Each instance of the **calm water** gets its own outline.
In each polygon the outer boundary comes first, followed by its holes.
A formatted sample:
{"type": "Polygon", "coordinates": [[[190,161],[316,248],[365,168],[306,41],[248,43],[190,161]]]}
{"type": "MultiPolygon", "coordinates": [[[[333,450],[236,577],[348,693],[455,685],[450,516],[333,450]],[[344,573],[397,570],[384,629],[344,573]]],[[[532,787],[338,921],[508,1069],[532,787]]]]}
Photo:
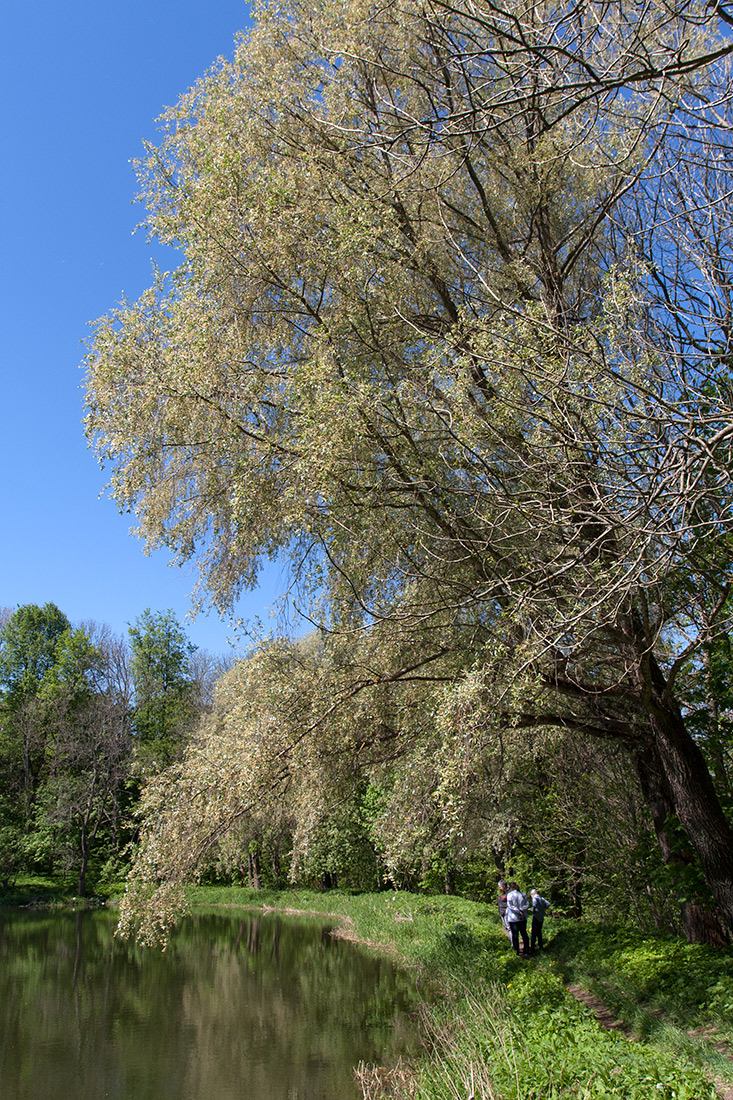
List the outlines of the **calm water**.
{"type": "Polygon", "coordinates": [[[0,1097],[5,1100],[351,1100],[360,1095],[352,1074],[358,1060],[390,1062],[412,1038],[409,1010],[415,999],[409,977],[396,971],[388,960],[367,956],[310,921],[251,916],[198,915],[185,921],[166,953],[143,949],[114,939],[115,916],[105,912],[76,914],[0,913],[0,1097]]]}

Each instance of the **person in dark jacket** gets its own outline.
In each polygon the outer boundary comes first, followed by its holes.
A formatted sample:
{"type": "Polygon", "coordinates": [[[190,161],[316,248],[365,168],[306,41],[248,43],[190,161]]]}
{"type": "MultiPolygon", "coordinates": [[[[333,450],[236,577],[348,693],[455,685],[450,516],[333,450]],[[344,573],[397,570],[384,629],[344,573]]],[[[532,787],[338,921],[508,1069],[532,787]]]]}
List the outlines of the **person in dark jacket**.
{"type": "Polygon", "coordinates": [[[544,946],[543,941],[543,926],[545,914],[550,909],[550,902],[543,898],[536,889],[531,889],[530,894],[532,909],[531,938],[531,952],[534,953],[536,949],[542,950],[544,946]]]}

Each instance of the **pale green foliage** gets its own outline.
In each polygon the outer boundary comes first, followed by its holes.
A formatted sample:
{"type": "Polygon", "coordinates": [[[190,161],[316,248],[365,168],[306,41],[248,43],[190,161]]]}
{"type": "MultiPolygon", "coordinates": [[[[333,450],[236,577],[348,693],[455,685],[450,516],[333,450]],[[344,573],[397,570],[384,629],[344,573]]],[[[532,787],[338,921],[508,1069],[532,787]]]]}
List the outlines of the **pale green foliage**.
{"type": "MultiPolygon", "coordinates": [[[[492,630],[516,666],[593,647],[595,669],[606,626],[623,614],[630,591],[640,593],[649,644],[683,611],[658,584],[701,540],[715,537],[729,452],[726,433],[709,445],[716,426],[730,418],[730,402],[707,355],[661,355],[644,306],[646,266],[610,226],[628,213],[623,196],[654,191],[662,135],[673,155],[693,122],[715,127],[691,85],[670,83],[664,99],[643,82],[597,117],[595,103],[567,114],[507,111],[478,126],[475,99],[490,74],[505,81],[503,45],[484,29],[480,57],[462,79],[431,57],[433,24],[389,4],[376,22],[370,5],[345,4],[265,9],[232,63],[222,63],[164,116],[165,139],[140,167],[150,231],[186,254],[180,270],[99,323],[89,364],[89,432],[112,469],[112,490],[122,505],[136,507],[146,539],[200,562],[208,593],[223,608],[255,580],[262,556],[289,551],[305,595],[325,596],[336,623],[388,618],[415,628],[492,630]]],[[[643,11],[650,55],[667,56],[667,9],[643,11]]],[[[606,73],[621,65],[619,43],[589,34],[606,73]]],[[[628,667],[614,640],[603,656],[609,688],[628,667]]],[[[703,20],[687,48],[699,48],[713,28],[703,20]]],[[[444,13],[446,36],[461,25],[470,15],[444,13]]],[[[562,79],[572,87],[576,63],[569,60],[562,79]]],[[[704,616],[693,615],[692,634],[705,630],[704,616]]],[[[660,248],[673,230],[665,219],[660,248]]],[[[678,238],[693,231],[680,221],[678,238]]]]}
{"type": "MultiPolygon", "coordinates": [[[[295,854],[306,863],[314,831],[358,771],[386,784],[384,798],[402,827],[372,823],[385,851],[461,850],[468,806],[489,805],[486,846],[511,833],[511,813],[491,799],[503,751],[521,752],[520,730],[560,727],[643,747],[664,775],[660,821],[675,810],[712,877],[720,873],[713,851],[733,844],[673,692],[680,667],[720,629],[730,567],[731,442],[730,329],[731,47],[714,10],[698,2],[676,11],[661,3],[562,10],[553,5],[511,5],[503,15],[474,5],[296,1],[263,6],[232,61],[218,64],[162,118],[162,139],[139,166],[148,230],[181,252],[181,267],[98,323],[88,361],[88,433],[111,470],[111,490],[120,506],[136,510],[148,546],[168,545],[178,560],[198,560],[206,596],[227,609],[272,555],[289,556],[295,585],[314,618],[342,636],[317,670],[269,646],[229,682],[225,725],[245,740],[230,777],[238,807],[285,793],[295,826],[295,854]]],[[[174,810],[172,779],[158,789],[159,822],[200,805],[208,837],[239,812],[218,789],[209,806],[184,768],[174,810]]],[[[205,739],[196,767],[228,776],[226,733],[205,739]]],[[[728,852],[719,901],[733,925],[733,856],[728,852]]],[[[172,854],[160,849],[150,865],[166,876],[172,854]]]]}
{"type": "MultiPolygon", "coordinates": [[[[376,21],[371,5],[352,3],[267,8],[231,63],[221,63],[163,118],[167,137],[140,167],[150,231],[185,252],[184,266],[141,298],[100,323],[89,363],[89,431],[113,468],[113,491],[122,504],[135,505],[150,544],[164,542],[186,559],[196,549],[211,596],[223,606],[254,580],[260,556],[293,545],[312,558],[323,543],[372,611],[387,611],[420,560],[423,582],[435,573],[435,554],[450,602],[492,593],[496,564],[527,592],[538,547],[543,574],[576,570],[578,631],[602,567],[573,545],[573,515],[581,503],[580,467],[603,457],[603,472],[592,490],[597,521],[625,542],[618,579],[647,570],[660,532],[645,529],[645,492],[634,484],[658,457],[660,412],[644,408],[649,366],[645,349],[614,341],[611,332],[628,331],[625,297],[611,278],[605,298],[600,288],[607,246],[606,216],[642,170],[675,106],[644,86],[608,110],[602,126],[593,126],[594,105],[529,137],[523,113],[500,114],[485,131],[465,136],[452,117],[473,116],[472,95],[491,72],[502,43],[482,41],[482,61],[463,87],[430,58],[430,25],[390,4],[376,21]]],[[[590,38],[609,70],[621,44],[590,38]]],[[[341,598],[339,574],[326,571],[341,598]]]]}
{"type": "Polygon", "coordinates": [[[218,683],[212,713],[203,720],[180,763],[150,781],[140,804],[144,827],[122,908],[122,928],[152,942],[165,935],[184,905],[184,885],[216,861],[220,869],[242,875],[247,845],[273,839],[288,851],[286,871],[293,882],[338,879],[340,885],[379,882],[381,874],[395,883],[420,882],[441,862],[450,873],[478,858],[491,867],[496,854],[512,852],[519,840],[527,841],[562,889],[575,872],[566,839],[569,816],[585,843],[594,872],[588,887],[608,885],[630,851],[622,831],[629,828],[629,816],[610,793],[603,753],[585,747],[586,774],[581,773],[578,747],[557,732],[498,729],[486,723],[486,707],[479,722],[469,684],[476,685],[476,676],[464,676],[456,686],[398,681],[388,688],[378,679],[379,661],[394,659],[372,636],[358,637],[347,647],[342,638],[311,635],[296,643],[276,638],[233,667],[218,683]],[[575,760],[584,789],[581,799],[569,793],[562,762],[575,760]],[[618,823],[610,853],[606,835],[595,827],[599,806],[618,823]],[[536,788],[538,770],[548,772],[542,799],[536,788]]]}
{"type": "Polygon", "coordinates": [[[281,814],[281,798],[286,793],[297,802],[290,789],[300,774],[307,783],[312,782],[309,768],[298,769],[298,730],[307,724],[310,695],[303,691],[298,656],[290,647],[277,644],[234,666],[218,683],[212,714],[205,717],[187,747],[183,761],[149,781],[143,793],[141,809],[146,825],[142,843],[136,854],[121,913],[121,926],[125,932],[137,927],[142,938],[151,941],[163,935],[183,903],[183,884],[198,873],[219,842],[225,843],[244,819],[270,823],[281,814]]]}

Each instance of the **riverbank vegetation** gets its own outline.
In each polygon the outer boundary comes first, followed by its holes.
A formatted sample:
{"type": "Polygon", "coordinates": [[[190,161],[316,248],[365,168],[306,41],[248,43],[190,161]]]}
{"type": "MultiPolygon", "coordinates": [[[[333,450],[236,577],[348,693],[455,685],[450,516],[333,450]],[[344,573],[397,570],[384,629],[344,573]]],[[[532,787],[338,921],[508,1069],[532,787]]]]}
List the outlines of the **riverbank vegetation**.
{"type": "MultiPolygon", "coordinates": [[[[239,909],[316,916],[333,925],[334,933],[394,958],[396,964],[411,969],[421,995],[420,1048],[396,1065],[360,1065],[356,1070],[365,1100],[498,1100],[555,1100],[595,1097],[641,1100],[651,1095],[667,1100],[707,1100],[728,1095],[733,1086],[733,962],[731,952],[687,943],[670,933],[645,933],[633,926],[551,915],[546,919],[546,951],[528,960],[515,957],[499,924],[496,907],[457,897],[388,891],[368,895],[333,891],[250,889],[237,886],[199,886],[186,891],[191,912],[239,909]]],[[[0,904],[77,907],[90,902],[71,895],[72,884],[35,878],[0,896],[0,904]]],[[[111,894],[113,904],[124,886],[111,894]]]]}

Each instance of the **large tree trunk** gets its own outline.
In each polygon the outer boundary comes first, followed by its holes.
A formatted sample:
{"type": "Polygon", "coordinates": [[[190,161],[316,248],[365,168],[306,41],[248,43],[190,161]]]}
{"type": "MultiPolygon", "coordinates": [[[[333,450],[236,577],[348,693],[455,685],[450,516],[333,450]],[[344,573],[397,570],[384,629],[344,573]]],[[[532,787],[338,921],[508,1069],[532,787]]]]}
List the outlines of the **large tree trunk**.
{"type": "MultiPolygon", "coordinates": [[[[655,743],[651,742],[634,745],[632,757],[642,793],[651,815],[656,837],[665,863],[684,866],[693,860],[692,850],[681,850],[669,833],[669,821],[676,812],[676,805],[663,763],[655,743]]],[[[716,912],[695,902],[687,901],[681,905],[681,914],[684,931],[689,942],[702,942],[717,946],[726,946],[727,936],[716,912]]],[[[659,915],[655,912],[655,923],[660,926],[659,915]]],[[[653,896],[649,893],[653,908],[653,896]]]]}
{"type": "Polygon", "coordinates": [[[635,742],[632,752],[632,758],[644,800],[650,813],[657,841],[665,864],[677,862],[685,863],[689,860],[676,848],[668,829],[669,818],[675,813],[675,806],[670,787],[667,781],[663,765],[653,741],[635,742]]]}
{"type": "MultiPolygon", "coordinates": [[[[719,941],[712,909],[717,908],[717,917],[729,932],[733,932],[733,831],[723,812],[706,762],[699,746],[687,730],[681,710],[674,697],[663,671],[651,650],[638,619],[634,618],[633,629],[637,637],[636,666],[639,699],[648,716],[649,734],[642,742],[636,740],[632,750],[643,791],[651,811],[657,836],[666,863],[673,859],[673,849],[667,836],[665,823],[671,811],[676,816],[699,863],[711,895],[711,907],[696,915],[692,910],[684,916],[688,937],[702,938],[709,942],[719,941]]],[[[726,937],[720,929],[720,940],[726,937]]]]}
{"type": "Polygon", "coordinates": [[[698,860],[721,918],[729,930],[733,932],[733,831],[724,814],[717,797],[710,774],[700,748],[687,731],[681,714],[668,706],[665,710],[657,709],[651,718],[655,747],[662,765],[676,815],[698,860]]]}

